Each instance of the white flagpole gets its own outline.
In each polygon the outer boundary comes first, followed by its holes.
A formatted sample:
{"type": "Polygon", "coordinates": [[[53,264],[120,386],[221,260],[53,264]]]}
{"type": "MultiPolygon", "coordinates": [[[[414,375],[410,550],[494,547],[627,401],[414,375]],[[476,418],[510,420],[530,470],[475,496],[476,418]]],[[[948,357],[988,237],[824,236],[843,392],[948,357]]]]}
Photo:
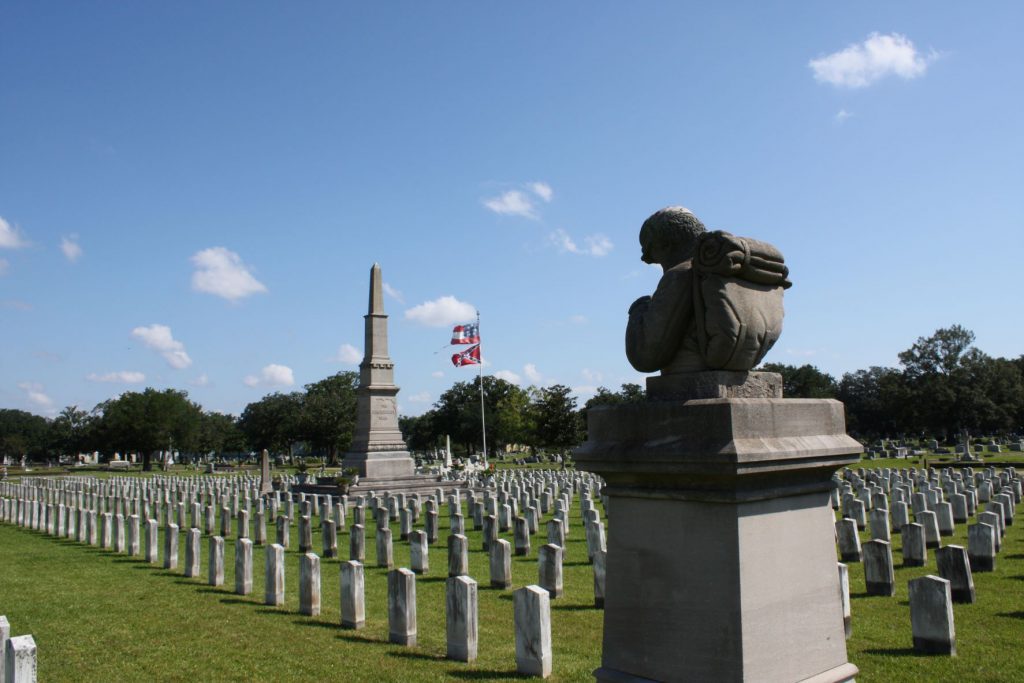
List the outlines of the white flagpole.
{"type": "Polygon", "coordinates": [[[482,440],[484,464],[487,465],[487,449],[486,434],[485,411],[484,389],[483,382],[483,364],[482,343],[482,337],[480,333],[480,314],[477,310],[477,333],[478,337],[481,341],[478,342],[480,350],[479,377],[479,383],[481,407],[482,440]]]}

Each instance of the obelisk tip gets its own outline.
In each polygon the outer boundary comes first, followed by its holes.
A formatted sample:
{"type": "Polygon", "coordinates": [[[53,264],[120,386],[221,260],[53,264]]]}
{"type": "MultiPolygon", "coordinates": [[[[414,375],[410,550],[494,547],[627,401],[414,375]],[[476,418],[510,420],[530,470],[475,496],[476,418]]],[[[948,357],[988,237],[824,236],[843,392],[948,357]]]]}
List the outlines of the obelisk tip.
{"type": "Polygon", "coordinates": [[[374,263],[371,269],[370,286],[369,309],[370,314],[384,314],[381,268],[379,263],[374,263]]]}

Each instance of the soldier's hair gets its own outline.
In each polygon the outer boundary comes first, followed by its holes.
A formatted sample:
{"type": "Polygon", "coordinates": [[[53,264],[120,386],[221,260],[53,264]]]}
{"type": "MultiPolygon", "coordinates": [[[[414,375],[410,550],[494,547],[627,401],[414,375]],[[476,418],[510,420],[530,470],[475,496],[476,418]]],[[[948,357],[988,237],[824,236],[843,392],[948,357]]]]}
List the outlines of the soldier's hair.
{"type": "Polygon", "coordinates": [[[694,244],[699,236],[707,230],[704,225],[689,209],[679,206],[673,206],[664,208],[654,213],[643,223],[640,234],[642,239],[646,233],[658,243],[667,245],[686,244],[694,244]]]}

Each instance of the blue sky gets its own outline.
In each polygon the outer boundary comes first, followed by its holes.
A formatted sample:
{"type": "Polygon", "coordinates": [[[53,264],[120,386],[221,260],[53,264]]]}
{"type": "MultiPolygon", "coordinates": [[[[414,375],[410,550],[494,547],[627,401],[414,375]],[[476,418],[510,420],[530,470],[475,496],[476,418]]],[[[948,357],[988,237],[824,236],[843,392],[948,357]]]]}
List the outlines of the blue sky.
{"type": "Polygon", "coordinates": [[[463,310],[481,310],[486,370],[524,384],[565,383],[586,399],[596,386],[640,380],[622,352],[627,307],[653,289],[660,273],[639,261],[638,227],[651,212],[666,205],[687,205],[710,227],[774,242],[786,256],[795,286],[786,293],[786,328],[768,361],[815,364],[834,375],[873,365],[893,365],[916,338],[957,322],[975,331],[978,347],[995,356],[1024,353],[1018,254],[1024,251],[1024,6],[1017,2],[795,3],[474,3],[63,3],[0,4],[0,406],[51,415],[70,403],[87,409],[118,393],[150,386],[184,389],[206,408],[235,414],[267,392],[292,390],[359,363],[370,266],[382,264],[401,412],[418,415],[456,380],[474,378],[473,368],[454,369],[443,346],[463,310]]]}

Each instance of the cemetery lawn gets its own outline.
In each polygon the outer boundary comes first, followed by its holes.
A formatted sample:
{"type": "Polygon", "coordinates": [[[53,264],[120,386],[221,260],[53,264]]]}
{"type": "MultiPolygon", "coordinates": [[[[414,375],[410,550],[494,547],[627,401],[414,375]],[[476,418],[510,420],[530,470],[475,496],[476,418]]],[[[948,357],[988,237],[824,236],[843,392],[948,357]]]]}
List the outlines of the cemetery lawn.
{"type": "MultiPolygon", "coordinates": [[[[902,568],[902,548],[900,535],[892,534],[892,543],[896,593],[894,597],[867,596],[862,563],[846,563],[849,568],[853,635],[847,642],[849,660],[861,669],[857,681],[1021,681],[1024,655],[1020,645],[1024,638],[1024,518],[1018,518],[1015,525],[1007,527],[994,572],[973,572],[977,599],[975,604],[953,604],[957,654],[953,657],[919,655],[912,648],[908,586],[910,580],[930,574],[938,576],[934,549],[929,549],[925,567],[902,568]]],[[[957,545],[967,548],[967,524],[956,524],[954,536],[941,538],[942,546],[957,545]]],[[[860,532],[862,543],[870,540],[870,532],[860,532]]]]}
{"type": "MultiPolygon", "coordinates": [[[[479,584],[479,657],[471,664],[446,660],[445,593],[449,524],[446,504],[439,513],[439,541],[430,548],[430,573],[416,578],[419,647],[407,648],[387,643],[386,570],[375,566],[374,522],[367,525],[365,574],[366,628],[357,631],[340,628],[339,559],[321,559],[322,613],[316,618],[298,614],[298,530],[294,523],[286,556],[286,604],[280,608],[263,605],[265,547],[254,546],[252,595],[234,595],[234,536],[225,542],[225,586],[216,588],[206,585],[209,540],[204,535],[201,546],[202,579],[183,577],[185,533],[180,534],[179,569],[166,570],[141,559],[0,523],[0,613],[9,617],[13,635],[33,634],[38,647],[38,668],[40,681],[191,681],[264,680],[429,681],[472,680],[497,681],[518,679],[515,661],[512,590],[490,589],[487,557],[481,550],[482,532],[472,530],[472,517],[463,505],[470,545],[470,574],[479,584]]],[[[578,499],[573,506],[564,567],[564,596],[551,602],[554,681],[592,681],[591,672],[599,666],[603,612],[593,607],[593,587],[578,499]]],[[[529,557],[512,557],[513,589],[538,582],[537,552],[546,541],[542,532],[532,537],[529,557]]],[[[392,524],[395,566],[410,565],[409,545],[399,540],[398,524],[392,524]]],[[[338,535],[339,556],[348,560],[348,529],[338,535]]],[[[318,518],[314,518],[314,552],[321,555],[322,547],[318,518]]],[[[268,536],[274,539],[273,525],[268,525],[268,536]]],[[[511,531],[499,536],[511,541],[511,531]]],[[[163,529],[159,546],[163,558],[163,529]]]]}
{"type": "MultiPolygon", "coordinates": [[[[329,678],[360,681],[516,680],[511,591],[490,589],[487,556],[480,550],[481,533],[470,530],[470,574],[479,584],[479,659],[470,665],[446,660],[444,598],[448,517],[445,506],[439,515],[440,539],[430,550],[431,572],[416,579],[419,647],[408,648],[387,644],[386,571],[376,567],[372,522],[368,527],[366,550],[366,629],[356,631],[340,629],[338,559],[322,560],[322,614],[315,618],[298,614],[298,538],[295,524],[287,554],[286,605],[278,608],[264,606],[264,547],[254,547],[252,595],[234,595],[234,537],[225,543],[225,586],[216,588],[183,576],[184,533],[179,550],[179,570],[169,571],[126,556],[0,523],[0,613],[9,616],[13,635],[32,633],[38,645],[40,681],[300,680],[329,678]]],[[[958,656],[919,656],[912,650],[907,581],[937,571],[932,549],[925,568],[902,568],[900,535],[892,536],[897,592],[895,597],[867,597],[861,563],[849,563],[853,622],[848,659],[861,669],[858,681],[1020,681],[1024,655],[1024,517],[1008,529],[993,573],[974,573],[977,603],[954,605],[958,656]]],[[[565,597],[552,602],[553,681],[589,681],[600,662],[603,613],[593,607],[592,579],[577,500],[572,509],[564,572],[565,597]]],[[[537,554],[544,532],[533,537],[530,556],[513,558],[514,588],[537,582],[537,554]]],[[[409,566],[408,544],[398,541],[398,525],[392,525],[396,566],[409,566]]],[[[960,524],[953,538],[943,538],[943,544],[966,545],[966,525],[960,524]]],[[[337,538],[341,557],[348,559],[348,531],[337,538]]],[[[207,571],[208,539],[202,538],[203,577],[207,571]]],[[[319,526],[314,524],[314,551],[320,552],[319,526]]],[[[473,520],[463,506],[469,528],[473,520]]]]}

